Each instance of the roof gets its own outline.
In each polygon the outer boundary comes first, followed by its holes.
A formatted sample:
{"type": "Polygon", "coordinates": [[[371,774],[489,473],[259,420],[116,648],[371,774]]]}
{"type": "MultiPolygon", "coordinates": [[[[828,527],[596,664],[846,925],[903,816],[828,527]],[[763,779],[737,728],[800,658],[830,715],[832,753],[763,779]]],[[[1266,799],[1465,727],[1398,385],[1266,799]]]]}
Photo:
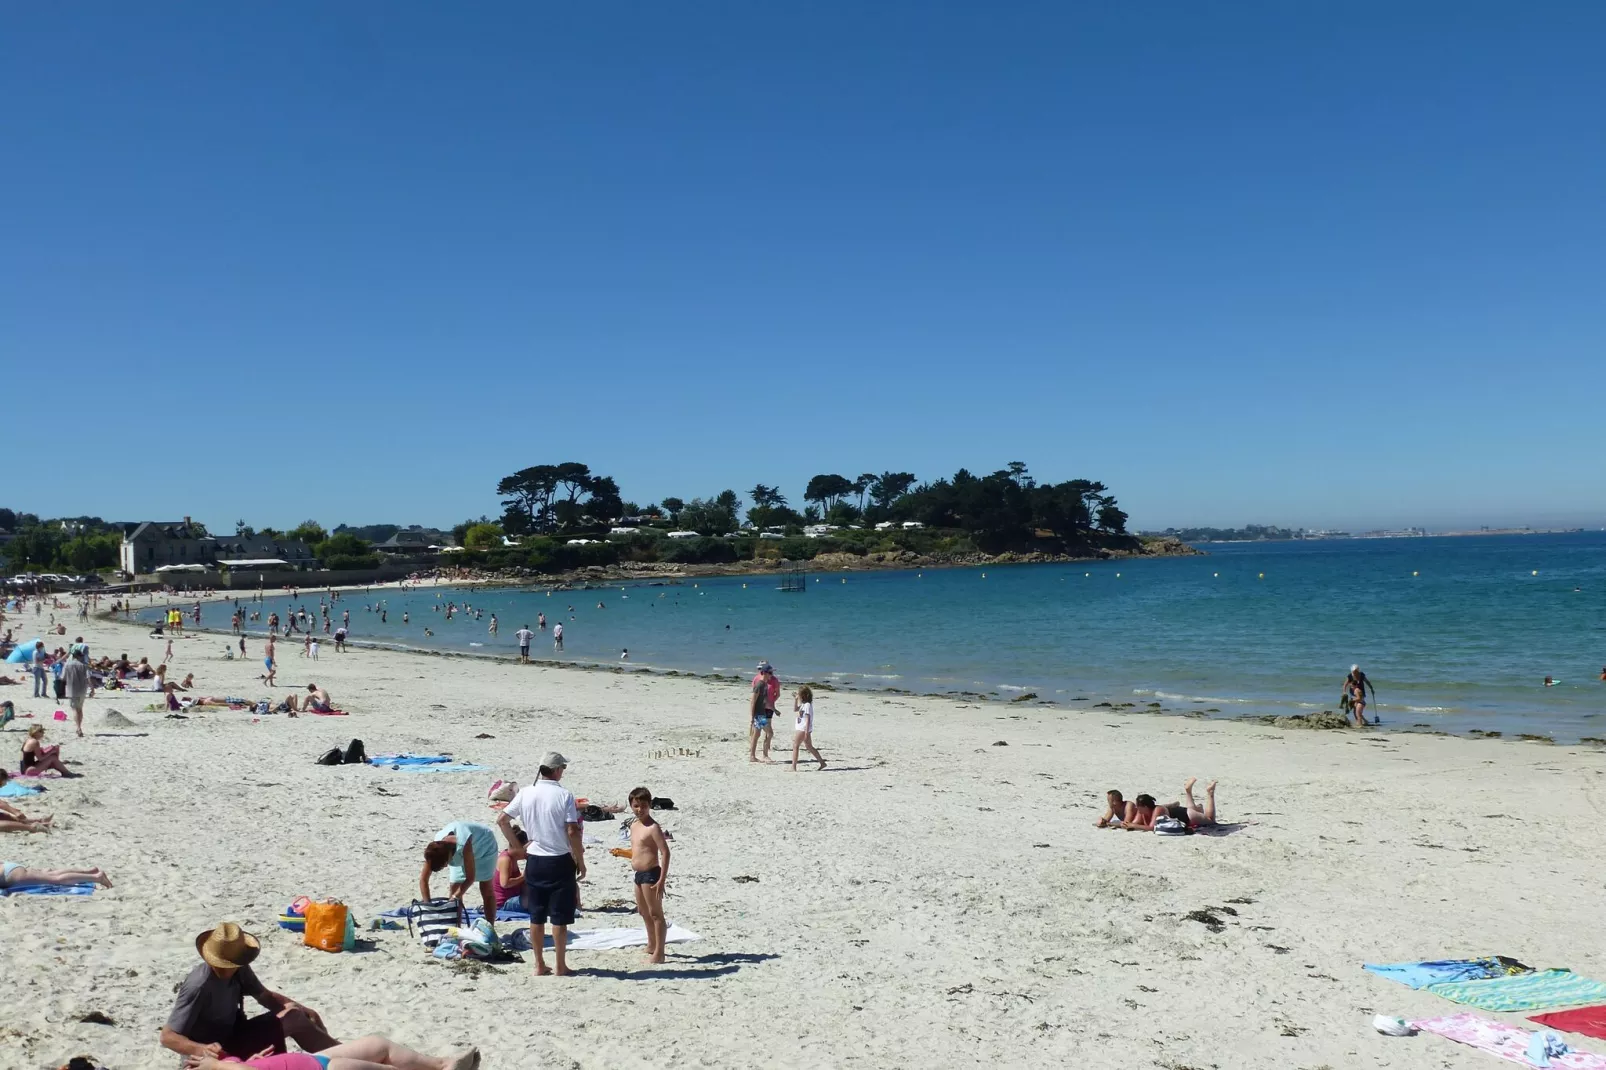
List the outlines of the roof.
{"type": "Polygon", "coordinates": [[[289,563],[282,559],[244,559],[234,560],[219,559],[218,564],[233,567],[258,567],[284,566],[289,563]]]}
{"type": "Polygon", "coordinates": [[[159,521],[148,521],[139,523],[126,537],[131,542],[142,538],[151,539],[195,539],[208,538],[200,528],[193,525],[186,525],[183,520],[169,522],[159,521]]]}

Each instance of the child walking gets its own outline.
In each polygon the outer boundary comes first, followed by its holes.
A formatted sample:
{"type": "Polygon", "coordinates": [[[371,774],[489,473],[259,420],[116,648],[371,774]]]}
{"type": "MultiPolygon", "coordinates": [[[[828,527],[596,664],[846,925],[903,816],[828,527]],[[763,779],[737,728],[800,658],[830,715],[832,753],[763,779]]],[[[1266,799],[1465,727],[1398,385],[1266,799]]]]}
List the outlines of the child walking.
{"type": "Polygon", "coordinates": [[[631,828],[632,865],[634,872],[634,891],[637,908],[646,928],[647,938],[647,960],[652,963],[665,962],[664,946],[667,928],[663,907],[663,897],[667,882],[670,860],[670,850],[661,825],[653,818],[651,808],[652,794],[646,787],[638,787],[629,794],[628,801],[636,819],[631,828]]]}
{"type": "Polygon", "coordinates": [[[805,685],[799,688],[794,697],[795,731],[791,770],[796,772],[801,749],[805,747],[818,763],[821,770],[826,769],[826,762],[815,747],[812,738],[814,723],[813,694],[811,688],[805,685]]]}

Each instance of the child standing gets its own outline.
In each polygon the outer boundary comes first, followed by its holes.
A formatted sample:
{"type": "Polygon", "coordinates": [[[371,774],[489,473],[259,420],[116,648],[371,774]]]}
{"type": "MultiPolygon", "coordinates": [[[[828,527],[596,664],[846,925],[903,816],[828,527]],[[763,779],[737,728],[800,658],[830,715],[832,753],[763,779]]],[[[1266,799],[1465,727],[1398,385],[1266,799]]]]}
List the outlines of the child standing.
{"type": "Polygon", "coordinates": [[[819,769],[823,770],[826,766],[826,762],[817,750],[812,740],[812,732],[814,725],[813,697],[811,688],[805,685],[799,688],[794,698],[795,730],[791,770],[797,771],[800,749],[805,747],[819,764],[819,769]]]}
{"type": "Polygon", "coordinates": [[[318,661],[319,653],[319,642],[314,638],[309,640],[308,650],[311,660],[318,661]]]}
{"type": "Polygon", "coordinates": [[[667,882],[670,860],[670,850],[661,825],[654,820],[651,810],[652,793],[644,787],[638,787],[630,793],[628,800],[636,819],[631,828],[632,865],[634,872],[634,891],[637,908],[646,928],[648,962],[661,963],[665,961],[664,947],[667,928],[663,908],[663,896],[667,882]]]}

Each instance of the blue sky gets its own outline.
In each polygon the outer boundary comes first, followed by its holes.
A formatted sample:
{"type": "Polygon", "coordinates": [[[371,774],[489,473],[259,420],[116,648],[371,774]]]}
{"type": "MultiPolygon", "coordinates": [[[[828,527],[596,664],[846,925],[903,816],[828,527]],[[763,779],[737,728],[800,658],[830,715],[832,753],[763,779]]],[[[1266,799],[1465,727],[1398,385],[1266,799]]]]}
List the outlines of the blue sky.
{"type": "Polygon", "coordinates": [[[637,502],[778,483],[797,501],[810,474],[908,469],[925,478],[1024,459],[1041,479],[1102,478],[1141,526],[1267,522],[1314,526],[1606,523],[1606,144],[1601,134],[1606,6],[1596,3],[1473,3],[437,5],[400,2],[11,6],[1,31],[0,362],[8,371],[6,435],[38,475],[12,481],[3,503],[29,511],[208,520],[447,523],[496,509],[496,479],[525,465],[577,459],[614,476],[637,502]]]}

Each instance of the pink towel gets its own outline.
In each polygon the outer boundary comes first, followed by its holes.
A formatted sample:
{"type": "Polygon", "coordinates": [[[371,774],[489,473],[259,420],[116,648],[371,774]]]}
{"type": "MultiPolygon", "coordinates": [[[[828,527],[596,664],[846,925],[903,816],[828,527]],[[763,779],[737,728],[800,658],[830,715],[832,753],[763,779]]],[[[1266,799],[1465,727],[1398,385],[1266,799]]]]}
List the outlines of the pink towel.
{"type": "MultiPolygon", "coordinates": [[[[1534,1066],[1525,1056],[1532,1034],[1526,1030],[1470,1013],[1411,1022],[1417,1029],[1439,1035],[1451,1040],[1468,1045],[1524,1066],[1534,1066]]],[[[1564,1070],[1606,1070],[1606,1057],[1576,1050],[1565,1055],[1552,1058],[1549,1066],[1564,1070]]]]}

